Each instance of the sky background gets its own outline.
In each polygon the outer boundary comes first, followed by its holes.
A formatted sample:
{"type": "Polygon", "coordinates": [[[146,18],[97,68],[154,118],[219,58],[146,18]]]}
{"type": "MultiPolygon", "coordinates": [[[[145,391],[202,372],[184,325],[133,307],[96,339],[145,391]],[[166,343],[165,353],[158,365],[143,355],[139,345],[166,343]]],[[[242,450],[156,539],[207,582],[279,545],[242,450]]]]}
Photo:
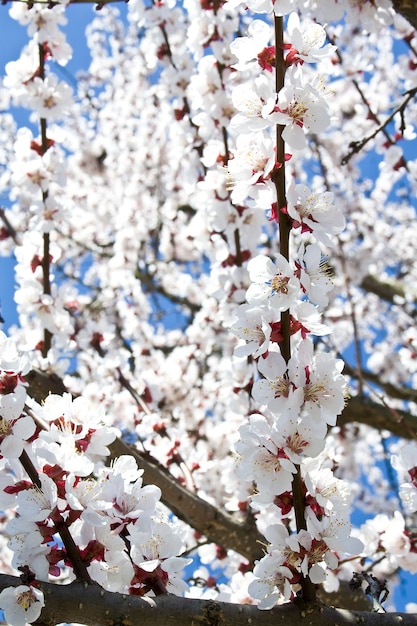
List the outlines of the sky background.
{"type": "MultiPolygon", "coordinates": [[[[65,28],[68,41],[73,50],[73,57],[66,67],[66,71],[76,78],[77,72],[88,68],[90,59],[85,37],[85,28],[91,21],[96,11],[93,4],[78,4],[68,6],[67,12],[68,24],[65,28]]],[[[17,59],[20,55],[21,50],[28,40],[26,28],[10,18],[8,12],[8,5],[0,7],[0,75],[3,76],[6,63],[17,59]]],[[[5,258],[0,256],[0,312],[5,322],[2,327],[5,332],[12,325],[17,321],[16,310],[13,299],[14,285],[13,258],[5,258]]],[[[395,602],[397,610],[403,610],[407,602],[416,601],[417,575],[402,574],[403,582],[395,592],[395,602]]],[[[118,3],[117,6],[124,16],[127,12],[127,6],[123,3],[118,3]]],[[[364,519],[363,515],[357,514],[354,519],[354,523],[361,523],[364,519]]],[[[8,206],[7,198],[0,196],[0,206],[8,206]]],[[[18,117],[24,120],[25,112],[18,112],[18,117]]],[[[370,161],[369,167],[376,167],[370,161]]],[[[372,177],[372,170],[366,173],[372,177]]]]}

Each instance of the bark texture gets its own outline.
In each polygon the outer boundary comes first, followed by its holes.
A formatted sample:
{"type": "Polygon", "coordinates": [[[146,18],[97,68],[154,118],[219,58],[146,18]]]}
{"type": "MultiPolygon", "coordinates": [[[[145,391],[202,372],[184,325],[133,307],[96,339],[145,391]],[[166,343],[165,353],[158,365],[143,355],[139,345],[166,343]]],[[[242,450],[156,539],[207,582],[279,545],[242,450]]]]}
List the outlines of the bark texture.
{"type": "MultiPolygon", "coordinates": [[[[365,626],[417,626],[417,615],[394,613],[384,613],[349,611],[344,609],[326,607],[320,604],[308,606],[296,602],[283,605],[267,611],[261,611],[255,606],[176,597],[167,595],[148,601],[142,598],[107,592],[96,584],[90,585],[78,581],[67,585],[58,585],[41,582],[40,587],[45,596],[45,606],[36,625],[41,626],[54,626],[59,623],[70,622],[94,626],[194,626],[348,626],[359,624],[365,626]]],[[[12,576],[0,575],[0,591],[6,587],[20,585],[22,580],[12,576]]]]}
{"type": "Polygon", "coordinates": [[[399,13],[405,17],[416,30],[417,28],[417,0],[392,0],[393,7],[397,13],[399,13]]]}

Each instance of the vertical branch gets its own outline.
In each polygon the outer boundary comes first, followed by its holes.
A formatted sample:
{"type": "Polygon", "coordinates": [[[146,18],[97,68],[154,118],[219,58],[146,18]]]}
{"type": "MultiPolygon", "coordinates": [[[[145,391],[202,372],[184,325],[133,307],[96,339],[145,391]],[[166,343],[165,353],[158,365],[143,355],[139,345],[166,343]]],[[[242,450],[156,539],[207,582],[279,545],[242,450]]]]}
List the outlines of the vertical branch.
{"type": "MultiPolygon", "coordinates": [[[[279,216],[280,253],[288,260],[289,258],[289,239],[291,226],[287,214],[280,210],[285,207],[287,203],[286,196],[285,171],[285,143],[282,137],[282,133],[285,127],[281,125],[276,125],[276,167],[273,176],[273,180],[276,188],[277,196],[277,205],[279,216]]],[[[284,32],[283,17],[279,16],[275,16],[274,20],[275,28],[275,74],[276,94],[284,87],[285,72],[286,68],[285,64],[283,42],[284,44],[284,32]]],[[[287,363],[291,357],[290,346],[290,312],[288,310],[281,313],[281,331],[283,339],[280,345],[281,354],[287,363]]]]}
{"type": "MultiPolygon", "coordinates": [[[[280,254],[288,261],[291,224],[287,214],[281,210],[287,206],[285,174],[285,142],[281,134],[285,127],[281,125],[276,125],[276,166],[273,178],[277,194],[277,206],[279,217],[280,254]]],[[[284,56],[284,21],[282,16],[274,16],[275,34],[275,79],[277,98],[280,91],[284,86],[286,66],[284,56]]],[[[302,480],[300,467],[297,465],[297,471],[293,478],[292,484],[293,496],[293,502],[297,532],[301,530],[306,530],[304,489],[302,480]]],[[[281,353],[287,364],[291,357],[290,328],[290,310],[281,312],[281,333],[283,338],[280,344],[281,353]]],[[[301,582],[303,600],[307,602],[315,601],[316,591],[315,587],[308,577],[302,577],[301,582]]]]}
{"type": "MultiPolygon", "coordinates": [[[[43,293],[46,295],[51,295],[50,270],[50,236],[48,232],[43,233],[43,250],[42,261],[43,283],[43,293]]],[[[40,122],[41,148],[41,155],[43,156],[48,149],[47,128],[46,119],[41,117],[40,122]]],[[[38,45],[39,55],[39,76],[43,81],[45,78],[45,53],[42,45],[38,45]]],[[[46,357],[51,346],[52,334],[46,327],[44,330],[44,339],[42,349],[42,356],[46,357]]],[[[42,191],[42,201],[44,205],[48,197],[48,191],[42,191]]]]}

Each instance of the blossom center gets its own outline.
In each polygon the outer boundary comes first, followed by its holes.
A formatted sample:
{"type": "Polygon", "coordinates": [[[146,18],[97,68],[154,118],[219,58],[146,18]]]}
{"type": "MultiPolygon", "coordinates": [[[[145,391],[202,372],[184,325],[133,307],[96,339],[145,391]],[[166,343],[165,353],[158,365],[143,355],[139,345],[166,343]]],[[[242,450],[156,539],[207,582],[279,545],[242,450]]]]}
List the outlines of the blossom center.
{"type": "Polygon", "coordinates": [[[325,386],[322,383],[319,382],[315,383],[310,383],[305,386],[304,391],[304,402],[311,401],[320,404],[320,400],[325,399],[330,397],[329,393],[325,386]]]}
{"type": "Polygon", "coordinates": [[[280,471],[282,467],[278,454],[279,454],[279,451],[276,455],[266,448],[263,449],[263,454],[254,461],[254,466],[258,466],[263,473],[267,474],[272,473],[276,473],[280,471]]]}
{"type": "Polygon", "coordinates": [[[323,561],[323,557],[328,551],[328,547],[323,540],[313,540],[313,544],[311,549],[308,554],[308,559],[310,564],[319,563],[323,561]]]}
{"type": "Polygon", "coordinates": [[[51,109],[56,106],[56,101],[52,94],[46,98],[44,99],[43,103],[45,107],[46,108],[51,109]]]}
{"type": "Polygon", "coordinates": [[[30,590],[19,593],[16,598],[16,600],[17,604],[21,606],[24,610],[28,610],[34,601],[36,601],[36,597],[34,595],[31,590],[30,590]]]}
{"type": "Polygon", "coordinates": [[[278,397],[282,396],[286,398],[289,396],[291,382],[286,378],[282,377],[280,378],[276,378],[275,380],[271,380],[269,384],[274,393],[274,398],[278,398],[278,397]]]}
{"type": "Polygon", "coordinates": [[[0,437],[2,437],[9,434],[12,434],[11,422],[10,421],[3,418],[0,418],[0,437]]]}
{"type": "Polygon", "coordinates": [[[301,101],[296,100],[289,104],[288,110],[288,114],[299,126],[303,126],[303,120],[307,111],[308,111],[308,107],[301,101]]]}
{"type": "Polygon", "coordinates": [[[253,174],[264,170],[265,167],[268,162],[268,158],[259,154],[259,153],[247,151],[246,156],[247,160],[252,166],[252,170],[253,174]]]}
{"type": "Polygon", "coordinates": [[[265,334],[260,325],[259,324],[252,328],[245,327],[243,330],[244,335],[247,336],[248,340],[250,339],[258,341],[262,344],[265,340],[265,334]]]}
{"type": "Polygon", "coordinates": [[[286,442],[286,447],[296,454],[301,454],[308,443],[298,432],[297,432],[287,437],[286,442]]]}
{"type": "Polygon", "coordinates": [[[281,274],[277,274],[271,279],[270,283],[273,293],[279,293],[288,294],[288,287],[289,277],[287,277],[281,274]]]}

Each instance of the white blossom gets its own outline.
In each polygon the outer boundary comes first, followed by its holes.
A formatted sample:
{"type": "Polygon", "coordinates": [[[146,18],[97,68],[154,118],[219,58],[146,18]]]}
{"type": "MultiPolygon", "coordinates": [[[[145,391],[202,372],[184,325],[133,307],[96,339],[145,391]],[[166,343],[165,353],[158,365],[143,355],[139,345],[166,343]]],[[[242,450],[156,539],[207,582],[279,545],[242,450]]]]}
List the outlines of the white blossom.
{"type": "Polygon", "coordinates": [[[246,356],[251,354],[256,358],[268,351],[271,338],[272,327],[270,323],[275,319],[276,315],[272,312],[260,307],[253,306],[249,304],[242,304],[238,309],[238,319],[231,327],[232,332],[247,342],[245,345],[238,346],[235,351],[236,356],[246,356]]]}
{"type": "Polygon", "coordinates": [[[294,12],[289,15],[287,26],[288,37],[295,50],[294,53],[295,58],[302,60],[304,62],[314,63],[327,56],[335,50],[336,46],[329,44],[324,45],[326,40],[326,33],[324,28],[316,22],[310,22],[304,21],[301,25],[298,13],[294,12]]]}
{"type": "Polygon", "coordinates": [[[341,211],[337,209],[334,203],[334,195],[330,192],[316,193],[311,191],[306,185],[300,184],[291,184],[288,189],[287,195],[288,203],[288,214],[294,221],[293,227],[297,227],[301,226],[302,232],[310,232],[320,241],[329,246],[334,246],[327,234],[338,234],[345,228],[345,220],[341,211]]]}
{"type": "MultiPolygon", "coordinates": [[[[295,86],[292,84],[288,84],[280,90],[278,97],[278,103],[269,103],[269,111],[267,119],[276,124],[284,125],[285,128],[282,133],[282,138],[287,142],[290,149],[295,150],[303,150],[307,145],[305,131],[316,133],[322,132],[326,129],[330,122],[330,117],[327,108],[327,104],[318,91],[314,89],[311,85],[302,86],[295,86]]],[[[268,105],[265,105],[266,112],[268,109],[268,105]]]]}
{"type": "Polygon", "coordinates": [[[300,285],[291,268],[287,260],[281,255],[277,255],[274,261],[267,257],[262,255],[258,255],[250,260],[248,264],[248,271],[252,283],[246,293],[246,298],[249,303],[254,305],[264,302],[269,301],[269,306],[276,311],[283,311],[291,308],[296,302],[299,295],[300,285]]]}
{"type": "Polygon", "coordinates": [[[4,611],[5,619],[10,626],[25,626],[25,624],[34,622],[40,617],[42,609],[45,605],[43,592],[33,586],[20,585],[16,587],[8,587],[2,590],[0,594],[0,607],[4,611]]]}

